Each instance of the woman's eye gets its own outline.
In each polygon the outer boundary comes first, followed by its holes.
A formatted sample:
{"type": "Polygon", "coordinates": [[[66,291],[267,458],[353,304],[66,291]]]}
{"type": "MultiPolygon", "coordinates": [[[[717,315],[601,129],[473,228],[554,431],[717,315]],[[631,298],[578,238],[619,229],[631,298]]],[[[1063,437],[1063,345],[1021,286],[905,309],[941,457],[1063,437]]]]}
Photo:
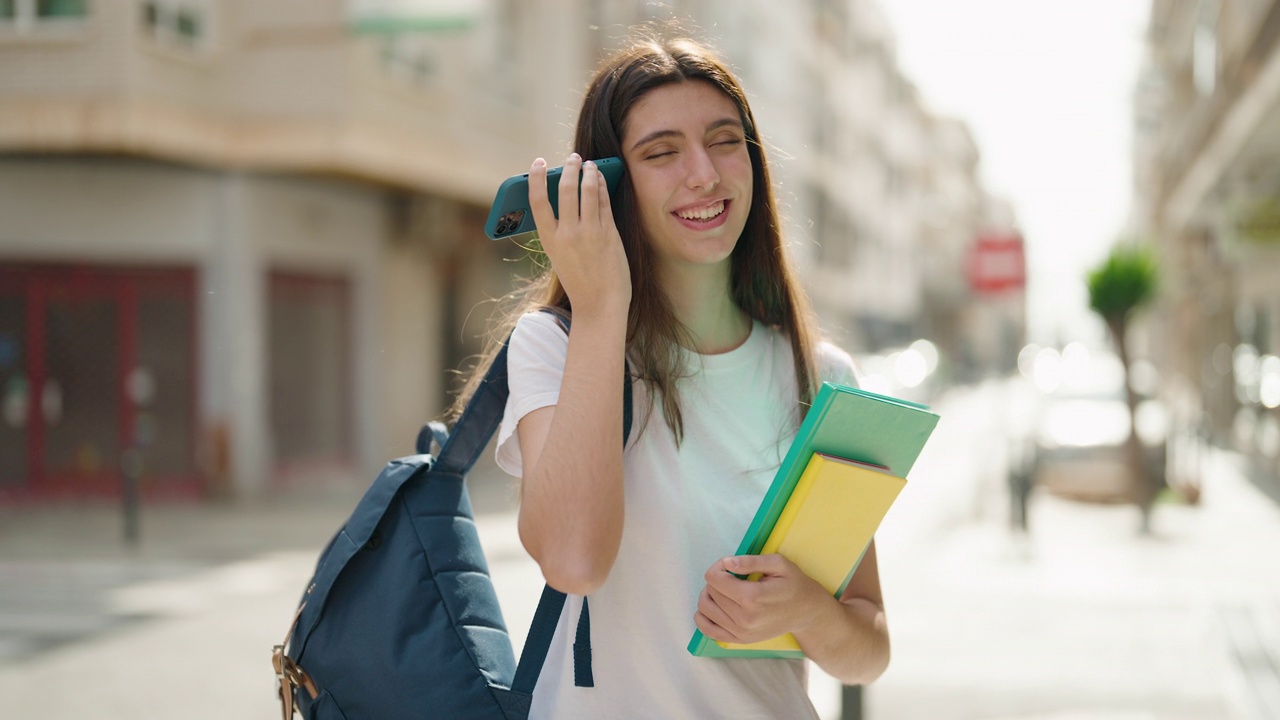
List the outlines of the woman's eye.
{"type": "Polygon", "coordinates": [[[675,150],[660,150],[651,152],[644,157],[647,160],[657,159],[675,154],[675,150]]]}

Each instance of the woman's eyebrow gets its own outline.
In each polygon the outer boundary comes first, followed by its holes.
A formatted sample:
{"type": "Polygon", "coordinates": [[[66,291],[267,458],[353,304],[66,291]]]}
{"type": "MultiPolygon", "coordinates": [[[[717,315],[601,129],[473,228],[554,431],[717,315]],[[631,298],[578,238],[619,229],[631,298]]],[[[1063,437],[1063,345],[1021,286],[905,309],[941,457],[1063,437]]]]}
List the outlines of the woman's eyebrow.
{"type": "MultiPolygon", "coordinates": [[[[673,129],[660,129],[643,136],[632,145],[631,149],[634,150],[652,141],[669,137],[682,137],[683,133],[673,129]]],[[[705,132],[709,133],[726,126],[732,126],[741,129],[743,125],[739,119],[730,117],[726,117],[715,121],[708,125],[705,132]]]]}
{"type": "Polygon", "coordinates": [[[683,134],[675,130],[669,129],[662,129],[650,133],[641,138],[632,145],[631,149],[634,150],[652,141],[668,137],[682,137],[683,134]]]}

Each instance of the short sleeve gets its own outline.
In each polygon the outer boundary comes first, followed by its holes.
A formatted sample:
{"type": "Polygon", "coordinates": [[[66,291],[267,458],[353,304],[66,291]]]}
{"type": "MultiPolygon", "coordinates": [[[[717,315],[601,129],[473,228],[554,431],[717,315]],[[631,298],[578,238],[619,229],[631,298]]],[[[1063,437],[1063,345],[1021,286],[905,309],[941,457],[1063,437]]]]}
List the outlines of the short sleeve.
{"type": "Polygon", "coordinates": [[[522,457],[516,428],[520,419],[533,410],[557,404],[567,355],[568,336],[556,319],[546,312],[530,312],[519,319],[510,339],[507,355],[509,395],[498,432],[495,457],[497,465],[507,473],[518,477],[522,475],[522,457]]]}
{"type": "Polygon", "coordinates": [[[856,388],[860,386],[857,376],[856,365],[849,354],[837,346],[827,341],[819,342],[817,363],[821,380],[856,388]]]}

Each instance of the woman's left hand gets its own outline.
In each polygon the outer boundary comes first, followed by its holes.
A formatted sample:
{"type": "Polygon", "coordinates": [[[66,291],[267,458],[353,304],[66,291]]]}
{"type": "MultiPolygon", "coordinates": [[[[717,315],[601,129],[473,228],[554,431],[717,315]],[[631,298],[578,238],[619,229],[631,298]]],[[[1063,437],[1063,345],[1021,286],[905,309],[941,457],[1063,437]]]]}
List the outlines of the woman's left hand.
{"type": "Polygon", "coordinates": [[[694,624],[708,637],[716,641],[746,644],[767,640],[809,625],[823,600],[834,602],[834,598],[819,584],[804,574],[795,564],[778,554],[727,557],[717,561],[705,574],[706,584],[699,598],[694,624]],[[762,574],[758,581],[740,579],[737,575],[762,574]]]}

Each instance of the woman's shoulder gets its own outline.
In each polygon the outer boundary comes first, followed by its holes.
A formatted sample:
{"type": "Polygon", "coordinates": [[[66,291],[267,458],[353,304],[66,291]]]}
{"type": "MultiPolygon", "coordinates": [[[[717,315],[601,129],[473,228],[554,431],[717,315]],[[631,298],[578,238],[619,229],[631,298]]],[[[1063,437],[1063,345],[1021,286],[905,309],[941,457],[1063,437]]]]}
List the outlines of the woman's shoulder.
{"type": "Polygon", "coordinates": [[[829,340],[823,339],[818,342],[815,349],[815,359],[818,369],[819,375],[822,380],[855,387],[859,386],[857,375],[856,364],[850,354],[829,340]]]}
{"type": "MultiPolygon", "coordinates": [[[[836,344],[825,338],[821,338],[812,346],[813,361],[817,369],[819,382],[826,381],[854,387],[860,387],[857,376],[857,366],[851,355],[836,344]]],[[[776,349],[786,348],[785,352],[790,356],[790,342],[784,330],[773,326],[766,326],[776,349]]]]}
{"type": "Polygon", "coordinates": [[[567,332],[560,318],[545,310],[536,309],[525,312],[518,317],[510,333],[509,345],[511,357],[520,358],[534,356],[546,359],[561,357],[566,353],[568,342],[567,332]]]}
{"type": "Polygon", "coordinates": [[[526,311],[518,317],[512,330],[513,335],[533,336],[542,338],[567,337],[567,319],[555,311],[538,308],[526,311]]]}

